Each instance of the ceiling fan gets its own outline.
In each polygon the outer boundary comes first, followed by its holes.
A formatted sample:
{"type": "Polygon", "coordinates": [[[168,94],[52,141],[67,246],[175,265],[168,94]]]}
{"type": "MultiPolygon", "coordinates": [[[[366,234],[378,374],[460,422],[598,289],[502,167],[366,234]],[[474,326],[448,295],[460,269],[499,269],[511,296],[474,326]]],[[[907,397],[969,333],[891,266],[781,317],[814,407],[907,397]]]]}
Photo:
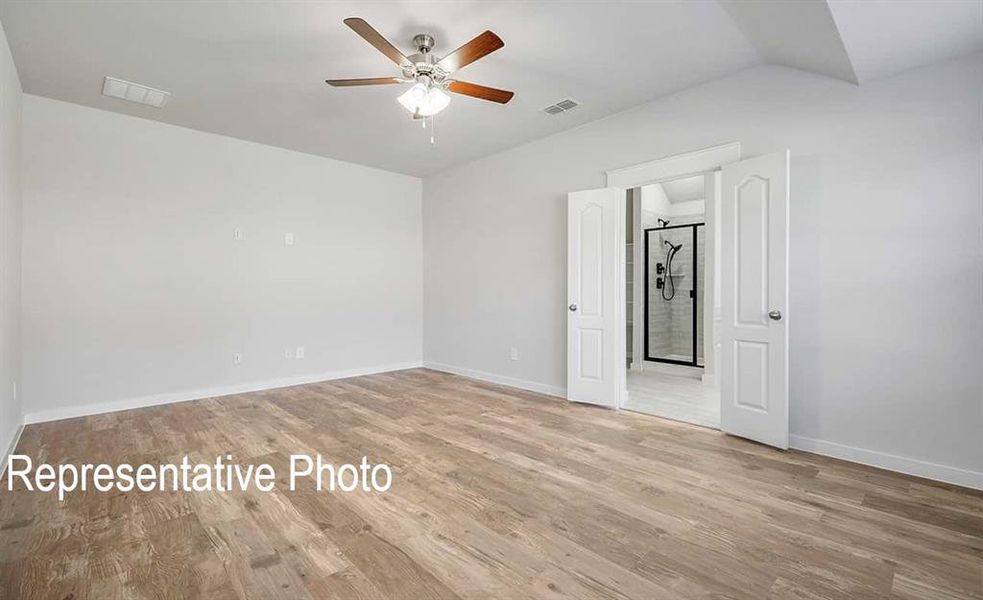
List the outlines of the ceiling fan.
{"type": "Polygon", "coordinates": [[[444,57],[436,57],[431,53],[436,41],[429,34],[416,34],[411,42],[418,52],[407,57],[373,28],[364,19],[354,17],[343,20],[345,24],[401,68],[402,77],[381,77],[354,79],[325,80],[330,86],[340,87],[413,83],[412,87],[396,99],[417,119],[431,117],[445,108],[451,100],[445,91],[503,104],[508,103],[513,97],[513,92],[453,79],[448,77],[458,70],[503,47],[504,43],[494,32],[486,31],[444,57]]]}

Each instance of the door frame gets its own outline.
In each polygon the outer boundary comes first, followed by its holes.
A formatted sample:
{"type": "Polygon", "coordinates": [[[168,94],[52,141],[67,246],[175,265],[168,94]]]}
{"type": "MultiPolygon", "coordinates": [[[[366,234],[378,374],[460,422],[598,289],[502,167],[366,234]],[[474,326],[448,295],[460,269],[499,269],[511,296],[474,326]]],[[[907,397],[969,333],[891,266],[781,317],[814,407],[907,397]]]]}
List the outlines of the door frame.
{"type": "MultiPolygon", "coordinates": [[[[741,142],[731,142],[689,152],[671,155],[643,163],[606,171],[606,186],[628,190],[643,186],[719,170],[724,166],[741,160],[741,142]]],[[[717,216],[715,202],[706,202],[705,221],[706,225],[705,246],[705,270],[714,271],[716,267],[714,257],[716,250],[715,241],[717,216]]],[[[619,376],[622,385],[617,408],[622,408],[628,396],[627,385],[627,367],[622,363],[619,376]]],[[[618,229],[618,243],[620,248],[624,248],[627,240],[626,224],[624,219],[620,219],[618,229]]],[[[626,307],[625,283],[623,279],[616,294],[619,307],[626,307]]],[[[620,331],[627,332],[627,313],[623,308],[620,312],[620,331]]],[[[626,265],[626,256],[621,251],[621,262],[619,271],[624,279],[626,265]]],[[[704,355],[712,355],[714,347],[704,355]]],[[[704,318],[713,318],[712,311],[705,311],[712,314],[704,318]]],[[[712,301],[713,294],[705,294],[712,301]]],[[[640,289],[636,280],[635,289],[640,289]]]]}

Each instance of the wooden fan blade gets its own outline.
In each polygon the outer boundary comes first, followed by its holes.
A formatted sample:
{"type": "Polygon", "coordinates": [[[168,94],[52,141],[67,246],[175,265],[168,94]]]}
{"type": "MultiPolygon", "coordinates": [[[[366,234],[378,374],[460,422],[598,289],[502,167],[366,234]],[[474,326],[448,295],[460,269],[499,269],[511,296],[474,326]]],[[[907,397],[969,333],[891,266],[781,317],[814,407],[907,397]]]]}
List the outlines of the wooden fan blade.
{"type": "Polygon", "coordinates": [[[407,66],[411,66],[409,59],[365,21],[357,17],[352,17],[344,20],[344,23],[374,47],[380,51],[392,61],[402,67],[407,66]]]}
{"type": "Polygon", "coordinates": [[[486,31],[449,54],[436,64],[447,73],[451,73],[503,47],[504,43],[496,34],[490,31],[486,31]]]}
{"type": "Polygon", "coordinates": [[[513,98],[514,92],[484,86],[467,82],[455,80],[449,83],[448,90],[455,93],[469,96],[502,104],[508,103],[513,98]]]}
{"type": "Polygon", "coordinates": [[[401,83],[400,79],[393,77],[378,77],[374,78],[346,79],[328,80],[325,81],[330,85],[336,87],[361,86],[374,85],[384,85],[401,83]]]}

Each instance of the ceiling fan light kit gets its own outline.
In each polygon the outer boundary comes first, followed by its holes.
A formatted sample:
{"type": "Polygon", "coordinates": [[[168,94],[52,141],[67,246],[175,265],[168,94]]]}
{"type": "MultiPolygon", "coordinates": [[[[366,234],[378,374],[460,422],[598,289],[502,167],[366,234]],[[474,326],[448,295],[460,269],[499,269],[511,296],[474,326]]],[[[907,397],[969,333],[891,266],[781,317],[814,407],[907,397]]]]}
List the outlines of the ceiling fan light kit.
{"type": "Polygon", "coordinates": [[[421,81],[413,85],[410,89],[397,98],[398,102],[412,114],[421,117],[432,117],[445,108],[450,102],[450,97],[438,87],[429,86],[421,81]]]}
{"type": "Polygon", "coordinates": [[[492,31],[486,31],[441,59],[431,54],[436,41],[429,34],[416,34],[411,42],[418,52],[407,57],[366,22],[362,18],[352,17],[343,22],[402,69],[401,77],[382,77],[355,79],[327,80],[327,84],[338,87],[413,83],[412,87],[396,99],[416,119],[431,118],[450,104],[449,92],[503,104],[508,103],[513,96],[512,92],[452,79],[448,76],[458,70],[503,47],[505,43],[492,31]]]}

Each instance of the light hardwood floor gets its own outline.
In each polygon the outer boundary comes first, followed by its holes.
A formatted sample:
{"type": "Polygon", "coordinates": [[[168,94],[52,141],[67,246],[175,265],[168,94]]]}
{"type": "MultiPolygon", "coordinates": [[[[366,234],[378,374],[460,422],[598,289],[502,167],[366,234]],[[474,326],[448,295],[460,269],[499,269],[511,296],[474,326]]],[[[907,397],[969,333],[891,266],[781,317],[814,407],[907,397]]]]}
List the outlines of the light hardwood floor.
{"type": "Polygon", "coordinates": [[[136,598],[499,599],[626,599],[701,598],[794,599],[983,598],[983,494],[798,452],[781,452],[702,428],[641,415],[570,404],[558,399],[425,370],[413,370],[28,426],[17,450],[47,462],[155,462],[179,460],[185,453],[203,463],[229,451],[238,462],[269,462],[285,477],[287,454],[319,452],[336,463],[357,462],[363,454],[394,466],[396,479],[388,494],[316,492],[309,487],[290,493],[283,484],[273,493],[73,493],[61,505],[53,494],[0,490],[0,594],[2,598],[88,599],[136,598]]]}

